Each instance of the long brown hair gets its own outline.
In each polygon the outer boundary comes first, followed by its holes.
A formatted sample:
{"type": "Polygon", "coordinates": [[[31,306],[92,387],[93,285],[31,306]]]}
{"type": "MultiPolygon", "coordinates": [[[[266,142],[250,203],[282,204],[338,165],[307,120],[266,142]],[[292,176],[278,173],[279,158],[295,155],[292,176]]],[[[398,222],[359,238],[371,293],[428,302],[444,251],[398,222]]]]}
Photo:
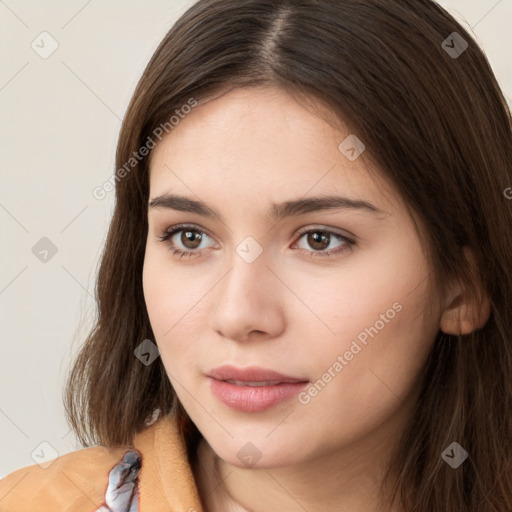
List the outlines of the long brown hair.
{"type": "Polygon", "coordinates": [[[391,498],[399,497],[405,510],[419,512],[512,511],[512,204],[506,189],[512,186],[512,124],[510,110],[484,53],[469,33],[436,3],[428,0],[199,0],[177,21],[156,50],[139,82],[123,122],[116,155],[116,205],[102,257],[97,282],[98,319],[79,354],[66,387],[65,402],[67,417],[82,444],[129,445],[156,408],[163,414],[177,414],[191,455],[200,435],[176,397],[160,359],[146,366],[134,356],[134,350],[144,339],[154,340],[143,297],[142,272],[147,231],[148,181],[148,156],[140,158],[140,150],[162,125],[169,131],[169,118],[184,105],[236,87],[267,85],[278,87],[302,99],[317,98],[367,146],[363,157],[374,162],[423,224],[425,235],[422,241],[436,287],[442,292],[446,283],[458,280],[470,289],[482,286],[491,299],[491,315],[484,327],[462,337],[438,332],[425,369],[423,387],[412,419],[388,473],[398,475],[391,498]],[[442,460],[441,453],[454,440],[468,452],[468,459],[456,470],[442,460]],[[480,276],[474,279],[463,256],[462,247],[472,248],[480,276]],[[138,160],[126,165],[136,152],[138,160]]]}

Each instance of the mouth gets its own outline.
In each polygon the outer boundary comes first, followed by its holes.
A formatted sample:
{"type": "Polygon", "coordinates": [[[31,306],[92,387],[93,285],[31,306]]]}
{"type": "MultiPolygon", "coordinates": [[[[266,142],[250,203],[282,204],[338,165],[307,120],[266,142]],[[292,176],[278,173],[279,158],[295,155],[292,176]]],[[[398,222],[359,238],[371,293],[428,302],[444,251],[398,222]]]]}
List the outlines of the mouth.
{"type": "Polygon", "coordinates": [[[255,366],[243,368],[239,368],[232,365],[223,365],[212,370],[207,376],[216,380],[229,382],[236,385],[262,386],[267,385],[275,385],[283,383],[291,383],[308,382],[309,379],[289,376],[270,369],[255,366]]]}
{"type": "Polygon", "coordinates": [[[232,409],[242,412],[262,412],[290,399],[295,396],[310,383],[307,379],[290,377],[268,369],[253,367],[243,369],[227,365],[212,370],[208,376],[212,394],[222,403],[232,409]]]}

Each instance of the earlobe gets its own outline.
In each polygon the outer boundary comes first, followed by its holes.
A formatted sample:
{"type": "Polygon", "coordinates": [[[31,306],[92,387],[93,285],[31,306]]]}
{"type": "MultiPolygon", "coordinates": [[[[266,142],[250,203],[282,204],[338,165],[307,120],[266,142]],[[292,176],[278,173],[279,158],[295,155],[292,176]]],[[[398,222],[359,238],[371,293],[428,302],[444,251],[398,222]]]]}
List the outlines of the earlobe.
{"type": "Polygon", "coordinates": [[[450,307],[445,310],[440,321],[440,330],[447,334],[460,335],[468,334],[484,326],[490,315],[490,302],[486,295],[480,304],[476,301],[467,301],[460,295],[456,300],[460,298],[463,303],[459,306],[450,307]]]}
{"type": "MultiPolygon", "coordinates": [[[[481,290],[474,291],[467,289],[462,289],[459,283],[451,293],[440,320],[440,330],[447,334],[458,335],[468,334],[484,326],[489,318],[491,309],[488,294],[481,284],[481,290]]],[[[472,268],[473,272],[477,272],[476,262],[473,254],[468,247],[464,247],[464,253],[472,268]]]]}

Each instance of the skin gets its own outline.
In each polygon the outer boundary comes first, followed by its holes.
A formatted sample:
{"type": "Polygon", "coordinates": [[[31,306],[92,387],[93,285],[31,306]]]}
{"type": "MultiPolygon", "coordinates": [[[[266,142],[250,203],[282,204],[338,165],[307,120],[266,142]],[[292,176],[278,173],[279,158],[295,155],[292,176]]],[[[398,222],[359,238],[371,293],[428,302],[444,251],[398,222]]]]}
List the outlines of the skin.
{"type": "Polygon", "coordinates": [[[148,208],[148,234],[143,275],[145,301],[161,358],[178,397],[203,436],[193,470],[206,511],[319,511],[354,512],[385,509],[378,491],[386,465],[418,397],[420,374],[439,328],[449,332],[469,331],[485,321],[486,311],[479,313],[463,290],[454,287],[444,298],[432,291],[429,269],[411,218],[397,192],[369,176],[362,156],[351,163],[337,147],[352,132],[335,129],[312,110],[275,88],[237,89],[195,108],[152,152],[150,167],[150,200],[168,192],[204,201],[222,215],[224,222],[166,208],[148,208]],[[207,372],[223,364],[264,367],[315,383],[351,346],[352,342],[398,303],[401,308],[357,354],[305,405],[295,397],[261,413],[240,412],[227,407],[211,394],[207,372]],[[276,223],[265,216],[271,203],[334,194],[367,201],[384,212],[378,215],[363,210],[331,209],[285,218],[276,223]],[[157,236],[179,223],[191,223],[202,233],[202,240],[187,239],[182,231],[163,243],[157,236]],[[238,245],[248,236],[255,238],[263,253],[249,264],[235,252],[238,245]],[[236,454],[250,441],[262,455],[256,464],[248,467],[236,454]],[[303,227],[326,234],[324,248],[296,232],[303,227]],[[196,253],[189,260],[168,250],[173,240],[176,248],[196,253]],[[344,235],[356,242],[350,246],[325,230],[344,235]],[[345,247],[345,251],[322,258],[318,253],[345,247]]]}

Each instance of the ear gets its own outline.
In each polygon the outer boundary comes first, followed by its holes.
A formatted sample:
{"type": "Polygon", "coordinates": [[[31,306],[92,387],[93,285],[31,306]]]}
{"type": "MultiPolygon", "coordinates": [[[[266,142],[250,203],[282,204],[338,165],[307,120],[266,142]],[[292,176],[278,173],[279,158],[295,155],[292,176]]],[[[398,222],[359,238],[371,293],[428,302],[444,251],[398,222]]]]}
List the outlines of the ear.
{"type": "MultiPolygon", "coordinates": [[[[440,330],[447,334],[460,335],[468,334],[484,326],[490,315],[490,303],[488,295],[482,285],[476,294],[467,289],[463,289],[459,283],[454,285],[450,290],[445,304],[445,308],[440,320],[440,330]]],[[[472,272],[476,274],[478,270],[473,253],[469,247],[464,247],[463,251],[466,258],[470,264],[472,272]]],[[[476,282],[482,282],[479,278],[476,282]]]]}

